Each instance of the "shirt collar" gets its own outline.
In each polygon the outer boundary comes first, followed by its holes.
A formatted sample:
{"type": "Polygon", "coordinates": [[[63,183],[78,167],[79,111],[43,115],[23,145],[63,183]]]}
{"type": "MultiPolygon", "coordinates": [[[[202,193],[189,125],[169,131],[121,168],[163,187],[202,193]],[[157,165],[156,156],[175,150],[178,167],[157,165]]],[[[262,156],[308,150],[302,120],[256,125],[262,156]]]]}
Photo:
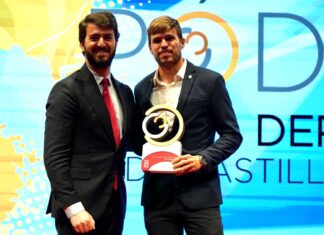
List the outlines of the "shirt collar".
{"type": "Polygon", "coordinates": [[[184,63],[183,64],[177,73],[174,78],[174,81],[170,84],[166,84],[165,82],[161,81],[159,77],[158,76],[158,70],[156,70],[153,79],[153,85],[156,86],[164,86],[168,85],[168,86],[172,85],[178,81],[180,81],[184,79],[186,69],[187,65],[187,61],[188,60],[184,59],[184,63]]]}
{"type": "Polygon", "coordinates": [[[108,85],[109,84],[111,84],[111,73],[108,74],[107,77],[100,76],[97,72],[93,71],[92,69],[88,67],[88,68],[94,77],[96,82],[98,85],[99,86],[104,78],[107,78],[109,81],[108,85]]]}

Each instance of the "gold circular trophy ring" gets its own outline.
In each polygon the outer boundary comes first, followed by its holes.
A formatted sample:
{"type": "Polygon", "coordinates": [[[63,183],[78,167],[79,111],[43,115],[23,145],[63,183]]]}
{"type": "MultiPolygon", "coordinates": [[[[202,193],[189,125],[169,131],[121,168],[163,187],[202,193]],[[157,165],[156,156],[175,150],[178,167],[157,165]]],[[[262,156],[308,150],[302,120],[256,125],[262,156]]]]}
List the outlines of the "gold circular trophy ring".
{"type": "Polygon", "coordinates": [[[177,109],[172,107],[172,106],[164,104],[159,104],[161,105],[156,105],[152,107],[145,112],[146,117],[143,121],[142,126],[142,128],[144,132],[146,141],[153,145],[158,146],[166,146],[170,145],[181,138],[184,132],[184,122],[182,117],[180,113],[177,109]],[[175,136],[171,139],[167,141],[159,141],[153,139],[158,139],[158,140],[164,137],[166,133],[168,128],[168,124],[166,119],[162,117],[159,117],[157,113],[159,111],[168,111],[174,114],[177,119],[179,123],[179,127],[177,132],[175,136]],[[161,129],[163,128],[162,132],[156,135],[154,135],[147,131],[147,123],[150,118],[155,117],[154,121],[156,124],[157,119],[162,118],[163,122],[159,127],[161,129]]]}

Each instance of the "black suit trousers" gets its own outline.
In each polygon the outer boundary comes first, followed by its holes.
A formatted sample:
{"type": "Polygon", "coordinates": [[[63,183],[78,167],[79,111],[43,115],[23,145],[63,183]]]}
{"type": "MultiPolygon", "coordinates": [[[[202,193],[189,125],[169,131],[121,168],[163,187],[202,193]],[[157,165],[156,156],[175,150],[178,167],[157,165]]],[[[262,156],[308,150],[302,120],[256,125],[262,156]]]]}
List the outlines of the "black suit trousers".
{"type": "Polygon", "coordinates": [[[194,210],[186,208],[179,200],[175,200],[170,204],[157,209],[155,208],[144,208],[145,227],[149,235],[183,235],[185,230],[187,235],[223,235],[223,229],[221,215],[219,207],[211,207],[202,209],[198,209],[194,210]]]}

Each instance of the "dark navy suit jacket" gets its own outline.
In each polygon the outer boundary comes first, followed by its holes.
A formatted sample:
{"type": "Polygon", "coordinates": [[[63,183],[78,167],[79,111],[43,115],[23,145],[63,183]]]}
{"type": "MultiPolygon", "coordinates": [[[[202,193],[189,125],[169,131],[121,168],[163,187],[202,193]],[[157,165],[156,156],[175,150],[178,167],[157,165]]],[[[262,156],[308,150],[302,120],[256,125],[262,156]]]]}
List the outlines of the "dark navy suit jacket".
{"type": "Polygon", "coordinates": [[[65,217],[63,209],[77,202],[81,201],[87,211],[96,219],[102,215],[112,194],[115,168],[117,169],[119,182],[119,191],[121,198],[120,210],[125,214],[126,198],[126,192],[123,178],[125,171],[125,158],[128,139],[135,107],[133,93],[129,87],[119,82],[112,77],[112,81],[117,92],[123,110],[123,136],[120,145],[116,148],[109,116],[96,81],[85,64],[81,69],[55,84],[49,96],[46,107],[45,143],[44,148],[44,158],[46,170],[50,181],[52,190],[47,212],[56,218],[65,217]]]}
{"type": "MultiPolygon", "coordinates": [[[[184,120],[185,128],[184,134],[181,140],[183,154],[201,155],[205,157],[208,163],[207,168],[195,173],[191,173],[181,176],[177,176],[170,174],[162,174],[146,173],[144,177],[142,197],[142,204],[145,207],[156,208],[161,207],[171,201],[172,199],[177,198],[187,207],[193,209],[199,209],[221,205],[222,201],[218,165],[236,151],[242,142],[242,138],[230,98],[225,86],[225,82],[222,76],[217,73],[207,69],[195,66],[192,63],[188,62],[178,103],[177,108],[184,120]],[[219,135],[215,142],[215,132],[219,135]]],[[[145,113],[152,105],[150,98],[152,93],[154,72],[142,80],[135,88],[135,98],[139,113],[139,121],[143,120],[145,113]]]]}

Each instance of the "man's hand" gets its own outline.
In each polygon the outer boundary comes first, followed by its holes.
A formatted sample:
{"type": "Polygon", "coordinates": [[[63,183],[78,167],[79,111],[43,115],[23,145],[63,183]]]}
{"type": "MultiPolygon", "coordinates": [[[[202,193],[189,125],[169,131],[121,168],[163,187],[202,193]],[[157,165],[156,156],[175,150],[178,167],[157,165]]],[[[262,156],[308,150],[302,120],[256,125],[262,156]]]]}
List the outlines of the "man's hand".
{"type": "Polygon", "coordinates": [[[175,158],[172,162],[175,173],[178,176],[193,172],[196,172],[200,170],[203,166],[200,162],[200,156],[195,156],[188,154],[180,156],[179,156],[175,158]]]}
{"type": "Polygon", "coordinates": [[[70,216],[70,221],[75,232],[80,233],[86,233],[91,231],[95,229],[95,222],[92,217],[87,211],[84,210],[74,215],[71,217],[70,216]]]}

